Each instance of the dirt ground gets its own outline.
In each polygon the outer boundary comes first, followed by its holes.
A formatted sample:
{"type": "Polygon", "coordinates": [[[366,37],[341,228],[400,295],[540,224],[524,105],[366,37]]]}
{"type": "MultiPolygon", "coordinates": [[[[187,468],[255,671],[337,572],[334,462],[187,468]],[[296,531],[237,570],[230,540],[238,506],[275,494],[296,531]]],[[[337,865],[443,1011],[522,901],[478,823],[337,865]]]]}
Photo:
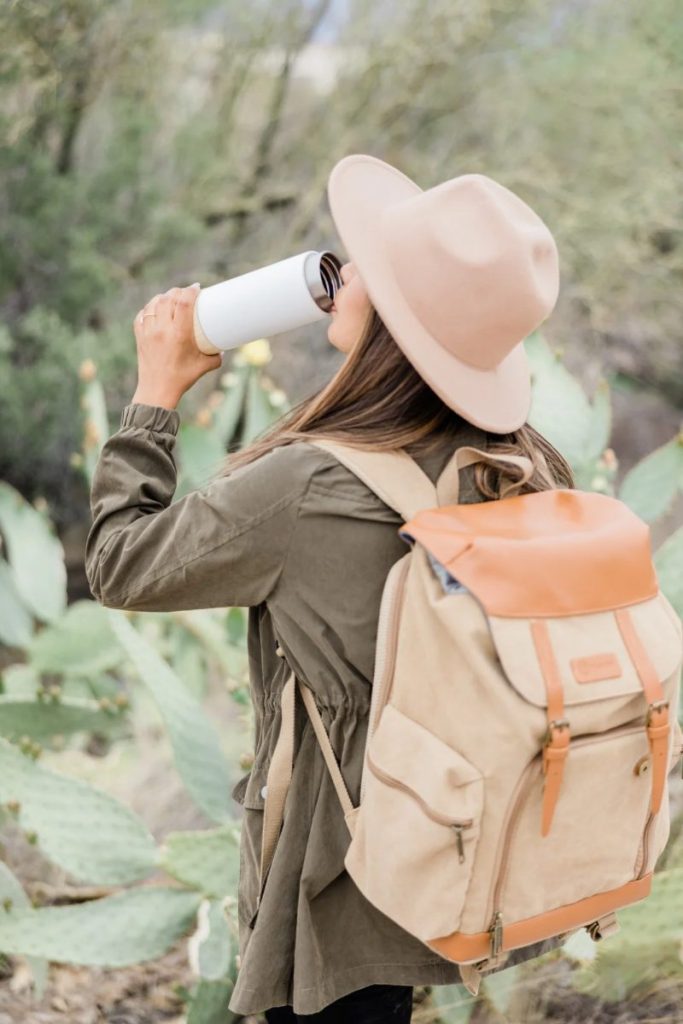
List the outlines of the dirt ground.
{"type": "Polygon", "coordinates": [[[54,964],[50,965],[48,983],[43,997],[38,1003],[31,999],[29,971],[19,958],[12,958],[13,974],[8,971],[0,983],[0,1024],[132,1024],[184,1024],[184,1004],[177,991],[180,985],[190,987],[197,980],[191,976],[185,948],[180,945],[157,961],[128,968],[100,969],[54,964]]]}
{"type": "MultiPolygon", "coordinates": [[[[184,943],[154,962],[123,969],[98,969],[55,964],[50,966],[48,983],[43,999],[36,1003],[31,998],[29,973],[21,958],[13,958],[0,968],[0,1024],[185,1024],[184,1005],[179,990],[193,985],[195,980],[189,969],[184,943]]],[[[482,1000],[478,1003],[470,1024],[636,1024],[680,1024],[683,1020],[683,983],[663,983],[641,1000],[624,1005],[606,1004],[571,990],[570,965],[565,961],[547,961],[521,990],[509,1015],[502,1016],[482,1000]]],[[[426,989],[415,988],[412,1024],[435,1024],[439,1017],[426,989]]],[[[265,1019],[260,1015],[243,1018],[245,1024],[265,1024],[265,1019]]]]}

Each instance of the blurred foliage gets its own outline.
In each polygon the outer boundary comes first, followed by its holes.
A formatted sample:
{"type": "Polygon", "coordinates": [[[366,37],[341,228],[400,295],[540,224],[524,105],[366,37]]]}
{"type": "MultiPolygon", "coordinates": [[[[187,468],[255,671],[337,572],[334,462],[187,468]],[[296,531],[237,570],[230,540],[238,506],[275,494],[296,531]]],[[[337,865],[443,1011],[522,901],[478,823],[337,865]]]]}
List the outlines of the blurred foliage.
{"type": "MultiPolygon", "coordinates": [[[[645,384],[653,383],[676,402],[683,399],[680,335],[683,237],[680,194],[683,13],[679,0],[567,2],[563,0],[415,0],[402,4],[301,0],[217,5],[206,0],[71,0],[67,5],[38,0],[12,0],[0,6],[0,205],[0,308],[0,474],[28,497],[46,496],[57,522],[87,514],[85,496],[68,462],[81,431],[75,416],[75,371],[85,359],[96,359],[114,419],[135,388],[134,313],[160,290],[198,278],[206,285],[307,248],[339,247],[325,201],[325,181],[334,162],[350,151],[370,151],[396,164],[425,187],[465,170],[484,170],[519,192],[551,223],[561,252],[562,292],[552,326],[555,337],[645,384]]],[[[198,395],[182,400],[194,411],[198,395]]]]}

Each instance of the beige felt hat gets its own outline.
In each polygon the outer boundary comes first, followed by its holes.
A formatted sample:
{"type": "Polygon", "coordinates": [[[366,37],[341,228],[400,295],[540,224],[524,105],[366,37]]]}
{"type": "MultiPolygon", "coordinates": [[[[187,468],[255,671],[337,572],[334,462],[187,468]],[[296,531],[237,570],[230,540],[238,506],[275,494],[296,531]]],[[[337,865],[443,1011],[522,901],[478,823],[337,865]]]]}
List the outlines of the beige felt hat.
{"type": "Polygon", "coordinates": [[[328,199],[335,226],[375,308],[403,352],[423,378],[447,405],[478,427],[501,434],[515,429],[526,421],[531,401],[530,371],[523,340],[551,314],[559,292],[559,258],[554,238],[544,221],[515,193],[484,174],[465,173],[425,190],[388,163],[368,154],[349,154],[337,162],[328,178],[328,199]]]}

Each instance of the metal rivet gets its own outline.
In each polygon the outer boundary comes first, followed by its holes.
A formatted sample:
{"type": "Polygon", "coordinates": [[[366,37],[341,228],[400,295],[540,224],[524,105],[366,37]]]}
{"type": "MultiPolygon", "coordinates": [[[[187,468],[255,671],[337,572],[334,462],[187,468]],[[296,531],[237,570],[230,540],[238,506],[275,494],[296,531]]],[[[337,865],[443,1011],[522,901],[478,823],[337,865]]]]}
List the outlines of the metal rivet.
{"type": "Polygon", "coordinates": [[[649,755],[645,755],[640,758],[634,767],[634,773],[638,776],[643,774],[649,770],[649,762],[650,758],[649,755]]]}

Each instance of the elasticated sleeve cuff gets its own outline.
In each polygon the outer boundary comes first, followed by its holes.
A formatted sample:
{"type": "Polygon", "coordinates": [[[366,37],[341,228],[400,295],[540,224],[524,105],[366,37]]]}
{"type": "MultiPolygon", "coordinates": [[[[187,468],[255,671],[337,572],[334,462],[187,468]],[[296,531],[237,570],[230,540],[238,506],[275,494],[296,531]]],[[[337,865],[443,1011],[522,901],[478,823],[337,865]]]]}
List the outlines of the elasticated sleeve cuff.
{"type": "Polygon", "coordinates": [[[180,413],[175,409],[169,409],[165,407],[140,403],[130,403],[124,407],[121,414],[120,427],[138,427],[147,429],[157,432],[163,432],[176,435],[178,431],[180,422],[180,413]]]}

